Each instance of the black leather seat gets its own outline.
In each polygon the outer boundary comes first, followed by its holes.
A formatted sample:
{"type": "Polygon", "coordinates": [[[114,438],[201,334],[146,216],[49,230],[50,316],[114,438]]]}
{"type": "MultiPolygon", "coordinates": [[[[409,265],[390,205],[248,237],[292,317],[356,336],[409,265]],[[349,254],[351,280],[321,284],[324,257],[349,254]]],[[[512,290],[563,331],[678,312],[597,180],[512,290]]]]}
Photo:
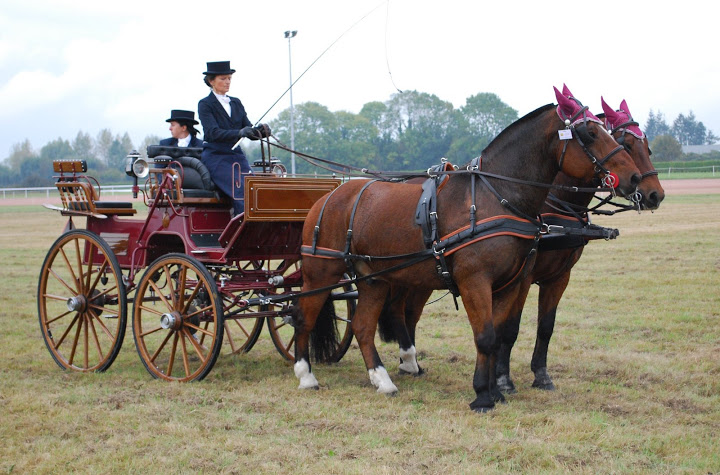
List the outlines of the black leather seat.
{"type": "Polygon", "coordinates": [[[185,198],[220,198],[219,191],[212,180],[210,173],[206,166],[200,160],[202,148],[190,148],[153,145],[147,147],[148,158],[154,159],[156,163],[155,168],[160,168],[160,161],[166,160],[170,163],[170,167],[177,170],[182,179],[182,188],[185,198]]]}

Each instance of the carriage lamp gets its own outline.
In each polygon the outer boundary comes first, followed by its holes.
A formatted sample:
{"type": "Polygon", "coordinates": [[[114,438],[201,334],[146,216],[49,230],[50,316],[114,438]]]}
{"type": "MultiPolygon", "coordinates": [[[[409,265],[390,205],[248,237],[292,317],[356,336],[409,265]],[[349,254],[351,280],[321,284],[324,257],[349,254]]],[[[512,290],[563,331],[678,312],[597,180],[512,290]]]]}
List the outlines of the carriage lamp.
{"type": "Polygon", "coordinates": [[[138,182],[138,178],[143,178],[147,176],[149,172],[149,167],[147,161],[141,158],[140,154],[136,150],[132,150],[126,157],[126,175],[133,177],[133,185],[132,190],[133,198],[137,198],[139,190],[138,182]]]}

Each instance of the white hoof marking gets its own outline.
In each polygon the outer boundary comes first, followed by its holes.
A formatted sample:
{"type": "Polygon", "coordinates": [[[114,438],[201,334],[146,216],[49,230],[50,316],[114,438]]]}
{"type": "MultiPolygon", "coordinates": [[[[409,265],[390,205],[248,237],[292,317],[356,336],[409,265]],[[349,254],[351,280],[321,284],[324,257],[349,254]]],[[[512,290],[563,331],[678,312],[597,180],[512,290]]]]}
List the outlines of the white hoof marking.
{"type": "Polygon", "coordinates": [[[306,360],[301,360],[294,364],[294,370],[296,377],[300,380],[299,389],[314,389],[319,387],[318,382],[315,377],[310,370],[309,365],[306,360]]]}
{"type": "Polygon", "coordinates": [[[402,371],[415,375],[416,375],[420,372],[416,357],[416,350],[413,344],[413,346],[406,350],[400,349],[399,354],[401,361],[399,368],[402,371]]]}
{"type": "Polygon", "coordinates": [[[383,366],[378,366],[377,368],[368,370],[370,380],[373,385],[378,388],[377,392],[385,394],[393,394],[397,393],[398,389],[393,383],[388,374],[386,370],[383,366]]]}

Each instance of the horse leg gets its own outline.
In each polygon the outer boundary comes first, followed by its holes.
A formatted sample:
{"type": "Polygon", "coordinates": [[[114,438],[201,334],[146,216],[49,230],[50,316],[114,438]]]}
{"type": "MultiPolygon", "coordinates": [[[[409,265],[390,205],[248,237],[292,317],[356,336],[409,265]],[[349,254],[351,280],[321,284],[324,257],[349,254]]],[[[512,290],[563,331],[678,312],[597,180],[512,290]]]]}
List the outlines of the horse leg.
{"type": "Polygon", "coordinates": [[[397,388],[390,378],[387,371],[383,365],[374,343],[378,320],[390,287],[387,283],[380,281],[369,282],[358,282],[358,300],[355,314],[352,320],[351,325],[363,357],[371,383],[377,388],[377,392],[392,395],[397,393],[397,388]]]}
{"type": "Polygon", "coordinates": [[[500,341],[496,366],[496,380],[498,389],[507,394],[515,394],[517,391],[510,374],[510,362],[512,349],[518,337],[522,312],[530,288],[531,282],[525,280],[515,291],[518,296],[510,299],[511,305],[507,318],[503,324],[502,329],[499,335],[500,341]]]}
{"type": "Polygon", "coordinates": [[[424,374],[424,370],[419,365],[417,361],[417,353],[415,343],[416,327],[422,314],[425,304],[433,292],[430,290],[417,290],[408,294],[405,303],[404,316],[405,314],[405,333],[407,340],[403,347],[403,340],[399,339],[400,347],[400,360],[401,358],[400,370],[416,376],[424,374]]]}
{"type": "Polygon", "coordinates": [[[553,332],[556,317],[557,307],[569,282],[570,276],[569,270],[556,279],[549,283],[540,283],[540,287],[538,309],[538,321],[536,338],[536,342],[531,362],[531,369],[534,373],[535,377],[532,387],[547,390],[554,390],[555,387],[547,371],[547,356],[549,344],[553,332]]]}
{"type": "Polygon", "coordinates": [[[462,299],[473,333],[476,350],[476,364],[473,379],[473,388],[476,394],[475,400],[470,403],[470,408],[475,411],[484,413],[494,408],[496,398],[492,391],[495,386],[494,369],[497,347],[497,340],[495,328],[493,324],[493,315],[492,294],[490,284],[484,285],[473,285],[469,282],[465,282],[460,287],[462,299]]]}
{"type": "Polygon", "coordinates": [[[518,393],[510,374],[510,362],[512,349],[517,339],[518,335],[522,312],[522,306],[517,304],[513,306],[507,322],[501,334],[496,366],[496,380],[498,389],[505,394],[513,394],[518,393]]]}
{"type": "MultiPolygon", "coordinates": [[[[299,389],[319,389],[319,384],[312,371],[310,361],[310,335],[314,328],[321,310],[329,296],[330,290],[317,294],[299,298],[298,304],[294,306],[292,318],[295,329],[295,357],[294,372],[299,381],[299,389]]],[[[344,264],[325,260],[321,263],[316,260],[306,259],[303,263],[303,292],[335,284],[339,281],[344,270],[344,264]],[[314,276],[323,276],[320,278],[314,278],[314,276]]]]}

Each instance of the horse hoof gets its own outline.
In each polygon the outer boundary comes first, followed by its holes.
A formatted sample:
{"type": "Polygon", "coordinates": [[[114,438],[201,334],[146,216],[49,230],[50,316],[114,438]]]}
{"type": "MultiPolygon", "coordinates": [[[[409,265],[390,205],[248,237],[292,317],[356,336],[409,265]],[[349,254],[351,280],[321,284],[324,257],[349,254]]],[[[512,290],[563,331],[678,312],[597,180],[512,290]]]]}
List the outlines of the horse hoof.
{"type": "Polygon", "coordinates": [[[538,389],[550,391],[552,391],[556,390],[556,388],[552,382],[540,382],[536,380],[532,383],[532,387],[538,389]]]}
{"type": "Polygon", "coordinates": [[[505,404],[507,403],[506,399],[500,390],[496,388],[493,392],[493,399],[495,403],[500,403],[505,404]]]}
{"type": "Polygon", "coordinates": [[[516,394],[517,390],[513,382],[508,375],[502,375],[497,378],[496,383],[498,388],[500,392],[507,394],[516,394]]]}
{"type": "Polygon", "coordinates": [[[470,405],[471,408],[474,412],[479,413],[486,413],[491,411],[494,410],[494,406],[489,407],[485,406],[480,406],[474,407],[470,405]]]}
{"type": "Polygon", "coordinates": [[[418,371],[414,373],[412,372],[407,371],[400,368],[398,372],[401,376],[409,375],[415,377],[425,376],[425,372],[422,368],[418,367],[418,371]]]}
{"type": "Polygon", "coordinates": [[[535,377],[532,387],[544,390],[552,391],[556,389],[548,373],[546,368],[539,368],[535,373],[535,377]]]}

